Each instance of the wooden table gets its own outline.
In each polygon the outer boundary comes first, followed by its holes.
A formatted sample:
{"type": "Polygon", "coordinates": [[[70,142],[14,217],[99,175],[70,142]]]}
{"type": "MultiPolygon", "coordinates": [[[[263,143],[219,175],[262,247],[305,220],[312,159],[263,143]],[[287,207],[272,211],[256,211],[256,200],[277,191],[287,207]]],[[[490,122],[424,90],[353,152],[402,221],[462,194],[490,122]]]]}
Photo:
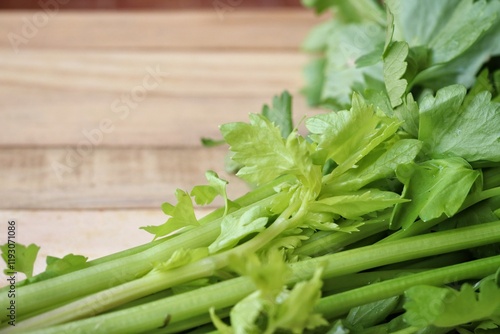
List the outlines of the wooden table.
{"type": "Polygon", "coordinates": [[[296,118],[311,112],[299,92],[302,86],[302,68],[308,57],[298,49],[309,30],[319,21],[312,12],[304,9],[254,11],[235,7],[234,11],[221,13],[214,10],[161,12],[80,12],[0,11],[0,235],[2,244],[6,242],[7,221],[14,218],[17,223],[17,241],[26,244],[35,243],[41,246],[36,272],[43,270],[45,256],[51,255],[60,257],[71,252],[93,258],[152,240],[151,236],[137,227],[164,223],[166,218],[160,210],[161,202],[175,202],[175,188],[189,190],[195,185],[204,183],[204,172],[210,168],[230,180],[230,196],[235,197],[246,192],[246,186],[224,171],[224,159],[228,147],[205,148],[200,145],[200,137],[219,138],[218,124],[246,120],[249,112],[260,112],[263,103],[269,103],[273,95],[287,89],[295,96],[294,105],[296,118]]]}

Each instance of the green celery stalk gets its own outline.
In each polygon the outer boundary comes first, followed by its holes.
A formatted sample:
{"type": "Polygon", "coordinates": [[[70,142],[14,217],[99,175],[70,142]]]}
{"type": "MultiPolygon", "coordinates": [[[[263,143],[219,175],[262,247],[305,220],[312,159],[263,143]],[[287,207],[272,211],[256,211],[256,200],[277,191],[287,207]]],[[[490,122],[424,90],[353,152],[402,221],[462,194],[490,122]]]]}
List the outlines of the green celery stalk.
{"type": "MultiPolygon", "coordinates": [[[[211,307],[218,309],[230,307],[256,289],[249,277],[239,277],[150,303],[73,322],[53,327],[42,329],[39,323],[26,326],[21,321],[13,332],[20,331],[24,333],[111,333],[135,333],[158,328],[162,326],[165,319],[169,318],[172,324],[202,315],[211,307]],[[27,329],[36,329],[32,332],[27,329]]],[[[287,284],[292,284],[310,278],[318,267],[323,267],[323,278],[330,278],[355,273],[360,271],[394,263],[456,251],[500,241],[500,220],[491,223],[412,237],[397,241],[373,245],[315,258],[291,264],[292,273],[289,278],[287,284]]],[[[475,276],[484,271],[483,264],[479,267],[469,267],[462,271],[475,276]]],[[[499,262],[488,262],[488,270],[494,272],[500,264],[499,262]],[[490,269],[495,265],[496,269],[490,269]]],[[[187,266],[179,269],[188,270],[187,266]]],[[[363,299],[360,304],[366,303],[363,299]]],[[[431,274],[430,279],[435,279],[431,274]]]]}
{"type": "MultiPolygon", "coordinates": [[[[126,251],[110,260],[105,260],[100,264],[46,280],[20,287],[18,290],[16,311],[19,317],[56,305],[84,296],[111,288],[136,279],[145,274],[153,268],[153,263],[165,261],[174,251],[180,248],[194,248],[208,246],[220,235],[220,217],[220,211],[215,212],[200,220],[202,225],[172,238],[166,242],[160,243],[137,253],[126,251]]],[[[249,206],[253,205],[264,206],[271,201],[275,186],[292,178],[292,177],[278,179],[251,192],[237,200],[237,204],[249,206]]],[[[0,294],[0,303],[2,307],[8,303],[7,294],[0,294]]]]}
{"type": "Polygon", "coordinates": [[[332,295],[321,299],[317,306],[316,310],[328,318],[335,318],[347,313],[353,307],[366,304],[394,296],[400,295],[407,289],[416,285],[434,285],[438,286],[449,283],[467,279],[480,279],[488,275],[495,273],[500,267],[500,255],[491,257],[431,270],[423,272],[411,274],[347,291],[332,295]]]}
{"type": "Polygon", "coordinates": [[[296,214],[297,209],[293,206],[288,207],[272,225],[254,238],[243,244],[232,249],[168,271],[155,270],[140,278],[82,298],[61,307],[36,316],[19,323],[17,328],[38,328],[53,325],[88,316],[92,316],[142,297],[197,279],[214,275],[217,270],[227,266],[232,253],[236,255],[257,251],[284,231],[300,221],[306,211],[307,203],[304,202],[296,214]],[[293,214],[292,218],[288,218],[293,214]]]}

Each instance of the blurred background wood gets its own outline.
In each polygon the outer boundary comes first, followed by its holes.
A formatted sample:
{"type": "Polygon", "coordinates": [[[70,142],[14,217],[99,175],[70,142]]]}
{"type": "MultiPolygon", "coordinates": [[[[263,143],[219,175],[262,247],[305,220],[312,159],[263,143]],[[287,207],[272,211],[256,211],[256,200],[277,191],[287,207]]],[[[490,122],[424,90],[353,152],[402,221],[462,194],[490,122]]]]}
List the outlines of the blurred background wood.
{"type": "MultiPolygon", "coordinates": [[[[139,9],[149,9],[153,8],[164,9],[177,9],[200,8],[212,7],[225,1],[220,0],[73,0],[69,1],[59,1],[61,4],[61,9],[139,9]]],[[[227,3],[233,4],[238,3],[239,6],[247,8],[250,7],[300,7],[301,3],[300,0],[231,0],[227,3]]],[[[13,8],[18,9],[39,9],[39,0],[3,0],[0,4],[0,8],[4,8],[9,9],[13,8]]]]}
{"type": "MultiPolygon", "coordinates": [[[[299,93],[303,85],[301,70],[309,57],[300,51],[300,44],[312,27],[320,20],[311,12],[300,7],[263,10],[240,7],[221,13],[209,6],[200,10],[136,11],[57,11],[50,13],[40,9],[31,11],[7,10],[0,13],[0,236],[4,236],[8,219],[16,219],[19,227],[18,242],[42,245],[41,256],[61,256],[71,252],[96,257],[151,240],[146,232],[136,230],[140,226],[163,223],[166,218],[160,210],[161,202],[175,202],[175,188],[190,190],[195,184],[205,183],[204,172],[211,168],[230,181],[229,192],[233,198],[246,192],[248,187],[223,170],[227,147],[205,148],[199,143],[202,137],[219,138],[218,124],[247,120],[248,113],[260,112],[262,105],[286,88],[294,95],[295,118],[312,113],[299,93]],[[48,21],[42,21],[44,12],[48,21]]],[[[43,270],[44,262],[38,261],[37,271],[43,270]]],[[[28,5],[29,1],[15,1],[19,6],[28,5]]],[[[109,1],[118,5],[126,2],[109,1]]],[[[201,216],[207,209],[198,210],[201,216]]]]}

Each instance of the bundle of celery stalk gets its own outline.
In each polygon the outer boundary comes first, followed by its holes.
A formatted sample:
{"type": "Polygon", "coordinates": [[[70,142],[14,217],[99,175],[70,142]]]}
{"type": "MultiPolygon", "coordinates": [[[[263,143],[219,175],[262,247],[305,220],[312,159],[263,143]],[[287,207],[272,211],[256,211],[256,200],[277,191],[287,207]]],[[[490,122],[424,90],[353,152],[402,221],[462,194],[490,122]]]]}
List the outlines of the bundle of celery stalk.
{"type": "MultiPolygon", "coordinates": [[[[301,136],[291,121],[292,98],[286,91],[264,107],[261,114],[252,114],[248,123],[231,123],[220,126],[224,142],[230,146],[231,158],[238,170],[237,175],[251,185],[251,191],[236,200],[227,198],[227,182],[212,171],[206,172],[207,184],[176,192],[177,204],[163,204],[162,209],[170,217],[164,225],[143,227],[155,236],[154,242],[88,262],[83,256],[69,255],[61,259],[49,258],[46,271],[19,283],[16,288],[16,326],[9,326],[7,317],[1,319],[0,333],[330,333],[500,333],[500,66],[500,2],[463,0],[387,1],[385,5],[369,0],[315,0],[303,2],[318,12],[333,11],[334,18],[313,29],[303,48],[315,54],[305,73],[309,85],[303,91],[311,104],[325,108],[325,113],[304,120],[309,135],[301,136]],[[207,205],[220,195],[225,205],[200,219],[195,216],[194,204],[207,205]]],[[[37,246],[16,245],[20,263],[17,270],[29,273],[37,246]]],[[[9,307],[8,286],[0,291],[0,308],[9,307]]],[[[8,245],[3,245],[3,256],[7,261],[8,245]]]]}

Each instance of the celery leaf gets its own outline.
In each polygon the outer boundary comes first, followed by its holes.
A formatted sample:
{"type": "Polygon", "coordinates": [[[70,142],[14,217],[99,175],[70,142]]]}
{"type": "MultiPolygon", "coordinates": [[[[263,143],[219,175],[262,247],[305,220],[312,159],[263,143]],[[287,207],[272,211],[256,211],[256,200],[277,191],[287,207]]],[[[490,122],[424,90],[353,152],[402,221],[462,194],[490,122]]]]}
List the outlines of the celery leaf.
{"type": "Polygon", "coordinates": [[[404,184],[403,197],[412,201],[396,204],[391,220],[391,228],[396,229],[400,227],[407,228],[419,217],[424,221],[439,217],[443,214],[450,217],[458,211],[464,201],[476,179],[479,175],[479,172],[471,169],[470,165],[463,159],[456,157],[457,158],[438,159],[430,160],[417,164],[401,165],[396,172],[399,180],[404,184]]]}
{"type": "Polygon", "coordinates": [[[329,212],[337,214],[348,219],[358,219],[362,216],[372,212],[381,210],[392,206],[398,203],[408,202],[398,194],[392,192],[377,190],[379,189],[368,189],[331,197],[322,199],[310,204],[310,210],[320,212],[329,212]]]}
{"type": "Polygon", "coordinates": [[[413,326],[421,328],[430,325],[434,325],[440,327],[452,327],[475,321],[488,320],[494,320],[497,324],[500,320],[500,287],[491,279],[487,279],[481,282],[479,292],[475,292],[473,287],[468,284],[462,285],[461,290],[457,291],[447,287],[443,288],[430,286],[415,286],[408,289],[405,293],[407,300],[404,305],[406,312],[404,316],[405,320],[413,326]]]}
{"type": "Polygon", "coordinates": [[[221,250],[232,248],[243,238],[251,234],[260,232],[264,230],[268,220],[269,219],[265,216],[267,213],[265,209],[258,207],[254,207],[247,210],[241,217],[227,216],[221,221],[221,232],[217,239],[209,246],[210,253],[215,253],[221,250]]]}
{"type": "Polygon", "coordinates": [[[14,243],[10,243],[0,246],[2,253],[1,255],[6,264],[6,268],[3,272],[7,275],[11,275],[17,272],[21,272],[25,274],[27,278],[32,277],[33,273],[34,264],[40,247],[34,244],[26,246],[16,242],[14,243]]]}
{"type": "Polygon", "coordinates": [[[500,103],[491,101],[491,93],[487,91],[479,93],[475,92],[472,98],[466,101],[466,88],[460,85],[452,85],[439,90],[435,96],[427,95],[420,104],[420,116],[419,139],[426,143],[424,147],[431,157],[438,158],[449,156],[457,156],[462,157],[470,162],[481,160],[500,161],[500,109],[500,103]]]}
{"type": "Polygon", "coordinates": [[[292,109],[292,98],[290,94],[285,90],[280,96],[274,96],[271,106],[267,105],[268,104],[264,105],[262,111],[262,115],[269,119],[272,122],[280,129],[283,138],[287,138],[293,130],[292,109]]]}
{"type": "Polygon", "coordinates": [[[195,215],[192,201],[190,196],[184,190],[176,189],[176,195],[178,202],[175,206],[169,203],[163,203],[162,206],[164,213],[171,216],[166,223],[156,226],[146,226],[140,228],[155,235],[154,239],[162,237],[178,231],[181,229],[188,227],[198,226],[199,223],[195,215]]]}
{"type": "Polygon", "coordinates": [[[207,171],[205,175],[209,184],[207,185],[198,185],[193,188],[190,195],[194,197],[196,204],[201,205],[206,205],[212,203],[216,196],[220,196],[224,199],[225,207],[225,214],[227,214],[229,207],[229,201],[226,190],[228,181],[222,179],[213,171],[207,171]]]}
{"type": "Polygon", "coordinates": [[[282,136],[281,130],[263,115],[250,114],[250,124],[239,122],[221,125],[221,131],[226,141],[231,147],[233,154],[232,159],[243,166],[237,173],[238,176],[254,185],[261,185],[285,174],[295,175],[304,183],[313,189],[319,186],[317,179],[320,173],[319,166],[313,166],[310,156],[311,145],[294,131],[285,139],[282,136]]]}
{"type": "Polygon", "coordinates": [[[253,254],[248,256],[244,259],[233,259],[242,274],[249,275],[257,286],[257,290],[242,300],[234,306],[230,313],[231,327],[225,324],[211,311],[212,320],[214,324],[221,333],[244,334],[273,333],[287,330],[293,333],[302,333],[306,329],[312,329],[329,323],[319,314],[314,313],[314,309],[321,296],[322,283],[321,278],[322,270],[318,269],[310,280],[297,283],[290,291],[285,285],[288,268],[280,257],[279,252],[274,252],[263,262],[253,254]]]}
{"type": "Polygon", "coordinates": [[[412,139],[401,139],[390,144],[388,148],[375,149],[357,163],[357,168],[350,169],[344,173],[333,179],[324,187],[323,192],[333,195],[348,191],[353,191],[358,190],[370,183],[380,179],[393,177],[398,166],[401,165],[411,163],[420,151],[422,144],[420,141],[412,139]]]}
{"type": "Polygon", "coordinates": [[[278,304],[269,320],[268,328],[283,329],[287,329],[294,333],[301,333],[306,329],[313,329],[320,326],[329,324],[320,314],[314,312],[314,308],[321,297],[321,291],[322,283],[321,278],[322,270],[316,270],[315,274],[310,280],[297,283],[290,292],[286,291],[283,295],[279,296],[279,299],[284,299],[284,301],[278,304]]]}
{"type": "Polygon", "coordinates": [[[306,126],[311,133],[310,137],[318,144],[317,150],[314,156],[315,163],[323,165],[330,158],[339,165],[333,170],[332,177],[338,175],[354,167],[356,163],[369,153],[372,149],[395,133],[399,126],[399,122],[376,115],[373,105],[367,105],[363,99],[358,95],[354,94],[352,100],[352,106],[349,111],[331,112],[326,114],[322,114],[309,118],[306,122],[306,126]]]}
{"type": "Polygon", "coordinates": [[[368,86],[368,83],[373,86],[378,84],[383,87],[382,81],[383,79],[381,62],[382,56],[382,49],[384,41],[384,29],[378,24],[369,22],[353,24],[346,24],[334,22],[335,26],[328,38],[328,47],[326,53],[326,61],[324,82],[321,99],[327,102],[337,109],[345,108],[350,105],[350,99],[354,91],[363,93],[364,88],[368,86]],[[368,57],[370,61],[365,61],[368,57]]]}
{"type": "Polygon", "coordinates": [[[385,54],[383,63],[384,65],[384,80],[386,88],[392,107],[397,107],[403,103],[402,96],[405,94],[408,84],[407,80],[403,78],[408,65],[406,61],[409,51],[408,43],[398,41],[390,44],[385,54]]]}

